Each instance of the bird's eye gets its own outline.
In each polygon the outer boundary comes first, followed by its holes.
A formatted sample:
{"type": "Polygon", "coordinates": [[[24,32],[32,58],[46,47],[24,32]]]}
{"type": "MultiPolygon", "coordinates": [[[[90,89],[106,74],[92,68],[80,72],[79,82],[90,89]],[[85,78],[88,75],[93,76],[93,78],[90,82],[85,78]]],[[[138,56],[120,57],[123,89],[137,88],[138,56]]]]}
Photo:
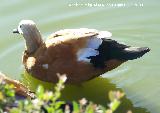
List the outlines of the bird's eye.
{"type": "Polygon", "coordinates": [[[20,29],[22,27],[20,24],[20,29]]]}

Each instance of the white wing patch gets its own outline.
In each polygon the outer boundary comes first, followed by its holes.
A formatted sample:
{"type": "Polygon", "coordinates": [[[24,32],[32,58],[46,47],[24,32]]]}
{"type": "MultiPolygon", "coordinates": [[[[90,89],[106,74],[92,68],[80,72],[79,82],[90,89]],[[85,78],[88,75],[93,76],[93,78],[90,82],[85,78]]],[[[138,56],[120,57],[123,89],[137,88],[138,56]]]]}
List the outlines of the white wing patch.
{"type": "Polygon", "coordinates": [[[93,56],[95,56],[99,54],[99,52],[98,51],[91,48],[82,48],[84,49],[80,49],[77,54],[77,60],[80,61],[90,62],[90,58],[89,60],[88,57],[93,56]]]}
{"type": "Polygon", "coordinates": [[[100,31],[98,36],[97,34],[97,38],[108,38],[112,36],[112,33],[108,31],[100,31]]]}
{"type": "Polygon", "coordinates": [[[89,39],[87,44],[87,48],[98,49],[98,48],[102,43],[102,39],[94,37],[95,38],[91,38],[89,39]]]}
{"type": "Polygon", "coordinates": [[[91,37],[89,38],[85,48],[80,49],[77,53],[77,60],[79,61],[90,62],[90,59],[87,57],[94,56],[95,56],[99,54],[99,51],[97,50],[102,43],[102,38],[107,38],[113,36],[111,35],[113,34],[108,31],[99,31],[97,36],[91,37]]]}
{"type": "Polygon", "coordinates": [[[94,56],[95,56],[99,54],[99,51],[95,49],[99,49],[98,48],[102,43],[102,39],[94,37],[95,38],[91,37],[93,38],[89,38],[88,42],[86,46],[86,48],[84,48],[80,49],[77,53],[77,60],[79,61],[90,62],[90,59],[87,57],[94,56]]]}

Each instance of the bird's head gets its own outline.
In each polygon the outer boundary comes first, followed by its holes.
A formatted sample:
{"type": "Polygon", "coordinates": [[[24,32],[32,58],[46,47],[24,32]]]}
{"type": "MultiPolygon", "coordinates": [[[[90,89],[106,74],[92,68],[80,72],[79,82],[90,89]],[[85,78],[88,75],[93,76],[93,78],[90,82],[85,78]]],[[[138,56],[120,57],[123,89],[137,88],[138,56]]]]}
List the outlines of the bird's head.
{"type": "Polygon", "coordinates": [[[26,34],[29,30],[33,31],[31,30],[36,29],[36,24],[31,20],[21,20],[18,26],[18,28],[13,30],[13,33],[23,34],[21,35],[26,34]]]}
{"type": "Polygon", "coordinates": [[[18,26],[18,28],[13,30],[13,33],[17,33],[23,35],[24,38],[26,43],[26,48],[28,53],[32,53],[36,51],[43,42],[41,36],[41,35],[38,29],[37,28],[35,23],[31,20],[21,20],[18,26]]]}

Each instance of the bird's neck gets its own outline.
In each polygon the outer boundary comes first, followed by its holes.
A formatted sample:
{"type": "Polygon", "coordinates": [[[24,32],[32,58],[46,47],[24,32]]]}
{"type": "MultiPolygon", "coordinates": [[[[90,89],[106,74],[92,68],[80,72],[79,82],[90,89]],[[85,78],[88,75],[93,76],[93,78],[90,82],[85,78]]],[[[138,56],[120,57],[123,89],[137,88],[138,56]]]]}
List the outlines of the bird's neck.
{"type": "Polygon", "coordinates": [[[36,29],[32,30],[27,30],[29,31],[25,34],[23,34],[24,38],[25,38],[26,46],[26,51],[30,54],[31,54],[35,53],[38,48],[43,44],[43,42],[40,32],[36,29]]]}

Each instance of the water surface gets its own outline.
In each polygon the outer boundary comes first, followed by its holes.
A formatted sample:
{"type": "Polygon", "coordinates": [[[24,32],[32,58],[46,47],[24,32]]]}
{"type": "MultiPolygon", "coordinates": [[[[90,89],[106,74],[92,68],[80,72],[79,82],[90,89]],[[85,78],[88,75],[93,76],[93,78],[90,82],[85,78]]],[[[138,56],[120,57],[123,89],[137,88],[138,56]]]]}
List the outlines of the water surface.
{"type": "Polygon", "coordinates": [[[155,113],[160,113],[160,84],[159,67],[160,63],[159,58],[160,54],[159,50],[160,38],[160,31],[159,27],[160,23],[160,13],[158,12],[160,9],[159,5],[160,1],[156,0],[135,0],[134,2],[130,0],[129,1],[123,0],[114,1],[96,0],[81,0],[77,1],[73,0],[60,1],[56,0],[41,1],[37,0],[33,1],[19,0],[12,0],[12,2],[7,0],[1,0],[0,9],[0,28],[1,32],[0,37],[0,69],[2,72],[15,79],[22,79],[23,67],[21,62],[21,58],[24,47],[24,42],[22,36],[12,34],[12,29],[17,27],[20,20],[25,19],[31,19],[36,22],[38,27],[43,35],[44,39],[52,33],[60,29],[71,28],[78,28],[82,27],[93,28],[101,30],[107,30],[113,33],[113,38],[119,41],[130,45],[141,46],[147,46],[151,48],[151,51],[142,58],[132,61],[127,62],[122,65],[116,69],[110,72],[103,75],[102,76],[109,79],[111,81],[126,92],[128,98],[131,99],[135,106],[147,108],[150,112],[155,113]],[[102,7],[78,6],[69,6],[69,4],[75,4],[76,2],[83,4],[87,3],[112,4],[124,3],[127,6],[123,7],[119,7],[107,6],[102,7]]]}

